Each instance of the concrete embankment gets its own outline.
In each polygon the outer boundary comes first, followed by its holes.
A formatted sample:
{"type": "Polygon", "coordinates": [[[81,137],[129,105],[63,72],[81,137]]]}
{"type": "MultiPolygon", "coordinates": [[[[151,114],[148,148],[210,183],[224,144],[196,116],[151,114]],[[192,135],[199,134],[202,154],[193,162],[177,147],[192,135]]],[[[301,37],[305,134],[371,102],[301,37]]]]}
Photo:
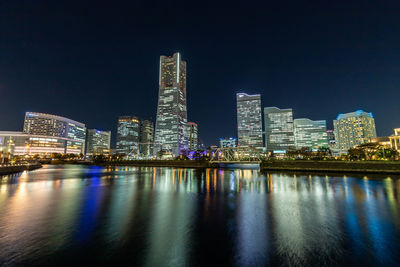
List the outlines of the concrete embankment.
{"type": "Polygon", "coordinates": [[[400,174],[400,162],[376,161],[329,161],[289,160],[284,160],[280,161],[265,161],[260,164],[260,169],[266,171],[289,171],[320,172],[331,172],[362,173],[373,173],[396,174],[400,174]]]}
{"type": "Polygon", "coordinates": [[[16,173],[25,171],[26,170],[34,170],[42,167],[43,166],[39,163],[34,163],[36,164],[24,164],[6,165],[0,165],[0,175],[4,175],[16,173]]]}
{"type": "Polygon", "coordinates": [[[98,163],[95,165],[112,166],[127,166],[150,167],[163,167],[186,168],[228,168],[251,169],[259,169],[259,162],[211,162],[207,161],[185,160],[134,160],[132,161],[120,161],[112,162],[98,163]]]}
{"type": "Polygon", "coordinates": [[[121,161],[111,162],[99,163],[96,165],[111,166],[127,166],[148,167],[164,167],[187,168],[207,168],[211,167],[209,161],[181,160],[133,160],[131,161],[121,161]]]}

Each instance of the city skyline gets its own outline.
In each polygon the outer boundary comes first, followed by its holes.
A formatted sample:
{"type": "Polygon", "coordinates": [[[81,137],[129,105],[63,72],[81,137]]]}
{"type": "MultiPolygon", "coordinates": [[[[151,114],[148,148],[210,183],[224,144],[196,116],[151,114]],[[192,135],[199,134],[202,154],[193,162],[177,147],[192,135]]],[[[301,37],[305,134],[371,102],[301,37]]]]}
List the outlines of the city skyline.
{"type": "MultiPolygon", "coordinates": [[[[241,92],[263,95],[261,107],[275,106],[293,108],[295,118],[316,118],[326,120],[328,129],[333,129],[332,122],[339,113],[362,109],[375,113],[377,136],[388,136],[399,124],[400,108],[397,100],[400,96],[399,59],[395,44],[399,38],[395,30],[398,25],[393,6],[379,7],[366,2],[362,9],[356,5],[338,5],[333,11],[323,4],[314,4],[312,10],[300,4],[290,6],[273,5],[267,10],[260,8],[258,12],[246,7],[224,7],[218,3],[210,13],[209,19],[223,28],[205,23],[196,30],[192,26],[200,20],[201,10],[176,6],[188,24],[176,27],[178,22],[169,19],[159,30],[160,22],[167,18],[164,14],[146,25],[145,14],[153,8],[159,11],[168,7],[163,4],[159,7],[142,6],[143,15],[139,15],[138,21],[133,20],[128,12],[132,6],[115,9],[124,22],[112,19],[117,16],[113,14],[106,29],[101,14],[107,10],[106,6],[98,5],[92,8],[92,21],[84,23],[76,19],[84,6],[64,9],[63,4],[55,3],[44,8],[25,2],[25,9],[19,9],[16,4],[10,2],[2,6],[4,11],[0,25],[3,35],[0,44],[4,52],[0,61],[0,102],[6,112],[0,114],[0,130],[21,130],[22,116],[28,110],[63,116],[85,122],[88,128],[97,128],[116,132],[116,120],[119,116],[132,114],[139,117],[156,119],[156,111],[159,56],[180,52],[188,62],[187,98],[189,118],[201,127],[200,135],[206,145],[216,145],[221,136],[235,136],[237,126],[235,120],[235,94],[241,92]],[[252,18],[239,27],[234,20],[223,21],[219,19],[220,11],[226,18],[232,18],[239,14],[244,17],[252,18]],[[299,14],[287,22],[279,14],[295,12],[299,14]],[[141,22],[150,35],[139,29],[141,22]],[[54,18],[49,10],[61,15],[54,18]],[[172,27],[168,34],[162,33],[172,27]]],[[[116,133],[111,140],[114,147],[116,133]]]]}
{"type": "Polygon", "coordinates": [[[361,1],[195,1],[1,0],[0,8],[0,266],[117,266],[129,264],[136,266],[400,266],[400,1],[365,0],[361,1]]]}

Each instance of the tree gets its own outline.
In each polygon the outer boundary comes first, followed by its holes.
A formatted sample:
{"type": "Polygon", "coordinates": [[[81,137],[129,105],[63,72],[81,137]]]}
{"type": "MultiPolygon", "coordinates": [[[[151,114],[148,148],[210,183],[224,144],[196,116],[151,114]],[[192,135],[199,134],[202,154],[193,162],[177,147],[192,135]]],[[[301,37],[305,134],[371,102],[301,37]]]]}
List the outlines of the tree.
{"type": "Polygon", "coordinates": [[[386,147],[378,143],[366,143],[354,147],[348,150],[347,159],[350,160],[394,160],[399,157],[399,152],[391,148],[386,147]]]}
{"type": "Polygon", "coordinates": [[[97,155],[93,155],[93,161],[96,162],[106,162],[108,158],[108,157],[103,154],[99,154],[97,155]]]}

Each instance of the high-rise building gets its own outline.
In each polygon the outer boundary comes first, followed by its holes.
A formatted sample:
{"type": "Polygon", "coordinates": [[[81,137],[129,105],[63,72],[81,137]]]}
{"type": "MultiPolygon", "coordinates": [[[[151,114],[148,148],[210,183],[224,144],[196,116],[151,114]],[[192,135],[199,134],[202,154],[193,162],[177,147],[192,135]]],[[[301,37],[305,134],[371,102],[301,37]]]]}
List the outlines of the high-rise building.
{"type": "Polygon", "coordinates": [[[313,121],[309,119],[305,118],[299,119],[294,119],[293,123],[294,127],[295,143],[296,148],[298,149],[306,147],[306,148],[317,149],[328,146],[327,140],[326,125],[326,120],[321,120],[313,121]]]}
{"type": "Polygon", "coordinates": [[[332,149],[336,149],[336,142],[335,137],[334,130],[328,130],[326,131],[327,135],[328,147],[332,149]]]}
{"type": "Polygon", "coordinates": [[[392,148],[400,152],[400,128],[396,128],[395,130],[394,128],[394,135],[389,137],[390,141],[391,147],[392,148]]]}
{"type": "Polygon", "coordinates": [[[118,118],[117,140],[116,147],[116,153],[125,156],[129,156],[133,158],[137,157],[139,151],[140,129],[140,121],[138,117],[132,116],[122,116],[118,118]]]}
{"type": "Polygon", "coordinates": [[[186,62],[181,60],[181,56],[180,53],[175,53],[172,57],[162,56],[160,58],[159,91],[157,113],[155,133],[155,154],[160,150],[170,151],[177,156],[187,149],[187,118],[186,95],[186,62]]]}
{"type": "Polygon", "coordinates": [[[66,149],[65,153],[73,153],[75,154],[84,153],[85,145],[86,129],[85,124],[66,118],[59,116],[49,114],[33,112],[26,112],[25,116],[23,132],[27,134],[34,135],[38,135],[50,137],[58,137],[65,138],[66,145],[66,149]]]}
{"type": "Polygon", "coordinates": [[[152,121],[148,120],[142,120],[141,122],[140,137],[140,153],[142,157],[147,158],[151,158],[153,155],[154,135],[154,125],[152,121]]]}
{"type": "Polygon", "coordinates": [[[237,141],[237,139],[235,138],[229,137],[231,138],[220,138],[220,148],[231,148],[236,147],[237,141]]]}
{"type": "Polygon", "coordinates": [[[370,138],[376,137],[375,121],[373,117],[372,113],[365,112],[362,110],[357,110],[357,111],[344,114],[339,114],[334,122],[335,138],[337,147],[343,151],[346,151],[354,146],[369,142],[370,138]]]}
{"type": "Polygon", "coordinates": [[[293,113],[292,108],[284,109],[280,109],[276,107],[264,107],[265,133],[265,142],[267,151],[271,152],[280,153],[286,153],[287,150],[295,147],[294,138],[293,113]]]}
{"type": "Polygon", "coordinates": [[[196,123],[192,122],[188,122],[188,147],[190,151],[194,151],[198,149],[198,126],[196,123]]]}
{"type": "Polygon", "coordinates": [[[262,151],[263,147],[262,130],[261,100],[261,96],[259,94],[253,95],[249,95],[245,93],[239,93],[236,95],[237,103],[237,116],[238,138],[238,146],[244,148],[249,148],[255,149],[258,151],[262,151]]]}
{"type": "Polygon", "coordinates": [[[95,155],[105,154],[105,155],[110,153],[110,149],[111,133],[110,131],[102,131],[95,129],[88,129],[87,131],[86,154],[90,156],[95,155]]]}

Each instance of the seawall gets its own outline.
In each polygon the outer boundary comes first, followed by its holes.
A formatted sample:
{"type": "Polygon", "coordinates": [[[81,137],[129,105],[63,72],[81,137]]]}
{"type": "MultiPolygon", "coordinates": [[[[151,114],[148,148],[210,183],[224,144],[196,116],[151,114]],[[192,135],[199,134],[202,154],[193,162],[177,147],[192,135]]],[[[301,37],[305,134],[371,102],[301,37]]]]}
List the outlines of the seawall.
{"type": "Polygon", "coordinates": [[[43,166],[39,163],[34,163],[36,164],[25,164],[7,165],[1,165],[0,168],[0,175],[4,175],[16,173],[25,171],[26,170],[34,170],[42,167],[43,166]]]}
{"type": "Polygon", "coordinates": [[[134,160],[132,161],[118,161],[114,162],[94,163],[95,165],[112,166],[124,166],[161,167],[187,168],[233,168],[252,169],[259,168],[259,162],[211,162],[207,161],[185,160],[134,160]]]}
{"type": "Polygon", "coordinates": [[[331,172],[362,173],[373,173],[396,174],[400,174],[400,162],[376,161],[322,161],[300,160],[284,160],[280,161],[263,161],[260,166],[260,169],[264,171],[293,171],[316,172],[331,172]]]}
{"type": "Polygon", "coordinates": [[[187,168],[209,168],[211,164],[207,161],[197,161],[191,160],[189,161],[181,160],[133,160],[131,161],[117,161],[113,162],[95,163],[96,165],[111,166],[126,166],[149,167],[166,167],[187,168]]]}

